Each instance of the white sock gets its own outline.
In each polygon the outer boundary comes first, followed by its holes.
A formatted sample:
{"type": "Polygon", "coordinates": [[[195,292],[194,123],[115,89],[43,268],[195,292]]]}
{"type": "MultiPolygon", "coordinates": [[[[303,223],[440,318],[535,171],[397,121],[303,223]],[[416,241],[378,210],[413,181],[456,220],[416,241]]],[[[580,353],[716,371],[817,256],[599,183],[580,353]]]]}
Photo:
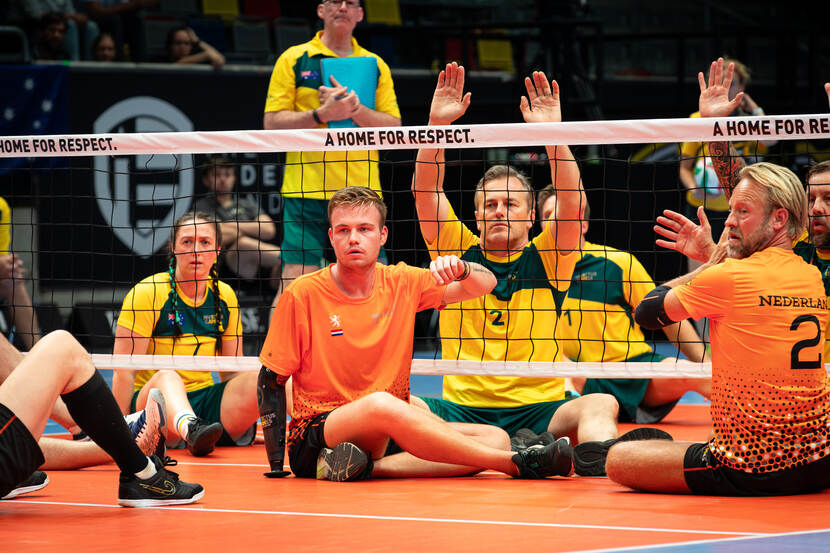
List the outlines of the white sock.
{"type": "Polygon", "coordinates": [[[152,477],[157,473],[157,469],[151,459],[147,456],[147,465],[142,471],[135,473],[135,476],[140,479],[144,480],[148,479],[152,477]]]}
{"type": "Polygon", "coordinates": [[[189,422],[196,419],[196,414],[189,410],[184,410],[179,412],[175,416],[175,425],[178,432],[182,439],[187,440],[187,435],[189,424],[189,422]]]}

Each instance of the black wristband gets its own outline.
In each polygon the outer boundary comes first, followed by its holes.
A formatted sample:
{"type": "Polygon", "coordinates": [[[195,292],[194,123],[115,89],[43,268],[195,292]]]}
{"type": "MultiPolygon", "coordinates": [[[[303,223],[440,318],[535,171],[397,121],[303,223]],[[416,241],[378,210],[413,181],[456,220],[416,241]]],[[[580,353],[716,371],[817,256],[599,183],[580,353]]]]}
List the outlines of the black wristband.
{"type": "Polygon", "coordinates": [[[455,280],[458,281],[462,281],[466,279],[470,274],[471,272],[471,268],[469,262],[462,260],[462,262],[464,265],[464,271],[461,276],[460,276],[455,280]]]}
{"type": "Polygon", "coordinates": [[[323,122],[320,118],[317,112],[317,109],[313,109],[315,110],[312,110],[312,115],[317,124],[323,124],[323,122]]]}

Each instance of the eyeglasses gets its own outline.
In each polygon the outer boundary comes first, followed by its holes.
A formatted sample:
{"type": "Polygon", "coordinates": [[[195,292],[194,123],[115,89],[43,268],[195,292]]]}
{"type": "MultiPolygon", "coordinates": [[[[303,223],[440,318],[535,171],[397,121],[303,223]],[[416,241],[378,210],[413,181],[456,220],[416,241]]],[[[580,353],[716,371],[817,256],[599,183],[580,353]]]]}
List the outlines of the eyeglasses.
{"type": "Polygon", "coordinates": [[[339,7],[344,3],[346,4],[348,8],[355,8],[360,7],[360,0],[322,0],[321,4],[324,4],[328,6],[339,7]]]}

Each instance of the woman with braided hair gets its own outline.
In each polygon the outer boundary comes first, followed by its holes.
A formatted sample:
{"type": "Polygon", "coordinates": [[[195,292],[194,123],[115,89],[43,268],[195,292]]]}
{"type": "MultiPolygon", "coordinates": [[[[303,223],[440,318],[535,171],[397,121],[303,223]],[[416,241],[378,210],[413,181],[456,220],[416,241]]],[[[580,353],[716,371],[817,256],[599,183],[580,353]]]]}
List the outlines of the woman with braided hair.
{"type": "MultiPolygon", "coordinates": [[[[214,219],[202,212],[189,212],[174,223],[169,241],[170,259],[168,272],[155,274],[139,282],[125,297],[116,328],[114,354],[148,354],[216,356],[236,356],[242,353],[242,332],[236,295],[228,285],[218,280],[216,266],[221,240],[220,227],[214,219]]],[[[199,371],[144,371],[116,370],[113,379],[113,392],[124,413],[144,407],[150,388],[159,388],[164,394],[167,406],[168,442],[176,443],[179,436],[194,456],[206,456],[218,445],[249,445],[253,442],[258,414],[256,399],[256,373],[248,372],[232,375],[215,384],[211,373],[199,371]]]]}

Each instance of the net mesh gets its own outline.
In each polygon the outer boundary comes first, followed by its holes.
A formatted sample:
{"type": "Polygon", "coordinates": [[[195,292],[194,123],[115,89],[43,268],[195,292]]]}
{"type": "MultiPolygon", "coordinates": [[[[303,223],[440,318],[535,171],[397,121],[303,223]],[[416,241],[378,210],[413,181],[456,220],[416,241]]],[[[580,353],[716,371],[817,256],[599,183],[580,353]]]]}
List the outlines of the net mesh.
{"type": "MultiPolygon", "coordinates": [[[[592,275],[607,298],[611,291],[648,283],[629,272],[636,258],[652,280],[661,283],[687,271],[686,260],[679,253],[655,247],[654,220],[665,208],[684,213],[691,197],[708,203],[714,196],[704,160],[681,151],[681,143],[721,139],[749,144],[749,162],[764,159],[789,167],[801,176],[809,164],[830,157],[828,118],[822,115],[698,119],[471,126],[325,130],[107,134],[70,136],[0,137],[3,191],[10,207],[4,211],[0,235],[8,235],[4,251],[17,255],[5,283],[5,306],[0,328],[27,350],[33,333],[67,328],[95,355],[98,366],[141,368],[180,367],[192,370],[258,370],[257,356],[268,328],[271,301],[280,285],[266,248],[283,243],[283,224],[292,219],[280,192],[287,151],[353,152],[381,148],[377,170],[388,212],[387,261],[426,267],[429,262],[410,187],[415,166],[413,149],[422,146],[446,148],[445,194],[460,220],[476,234],[474,189],[487,168],[502,163],[528,174],[537,192],[552,181],[543,144],[570,144],[578,162],[591,211],[586,240],[633,254],[624,276],[592,275]],[[238,245],[238,253],[253,259],[246,269],[224,256],[218,276],[236,291],[244,336],[244,356],[236,360],[177,359],[167,356],[111,356],[120,306],[128,290],[145,276],[168,271],[168,239],[174,219],[212,197],[208,179],[218,174],[217,162],[228,168],[237,203],[257,212],[261,245],[238,245]],[[687,192],[678,181],[678,171],[685,160],[694,160],[697,187],[687,192]]],[[[640,343],[674,361],[683,358],[661,333],[630,333],[622,338],[604,339],[602,331],[577,322],[577,350],[624,351],[623,360],[611,362],[487,361],[442,357],[437,312],[427,311],[416,316],[414,374],[602,375],[612,377],[707,376],[708,364],[624,363],[631,353],[644,351],[640,343]]],[[[578,302],[561,310],[562,321],[599,315],[602,325],[617,324],[611,313],[631,318],[631,306],[602,307],[602,303],[578,302]]],[[[543,326],[550,328],[546,340],[558,335],[555,312],[536,315],[531,333],[543,326]]],[[[325,212],[307,218],[325,229],[325,212]]],[[[531,239],[542,230],[537,220],[530,231],[531,239]]],[[[510,335],[507,340],[526,341],[530,336],[510,335]]],[[[322,255],[332,260],[330,247],[322,255]]]]}

